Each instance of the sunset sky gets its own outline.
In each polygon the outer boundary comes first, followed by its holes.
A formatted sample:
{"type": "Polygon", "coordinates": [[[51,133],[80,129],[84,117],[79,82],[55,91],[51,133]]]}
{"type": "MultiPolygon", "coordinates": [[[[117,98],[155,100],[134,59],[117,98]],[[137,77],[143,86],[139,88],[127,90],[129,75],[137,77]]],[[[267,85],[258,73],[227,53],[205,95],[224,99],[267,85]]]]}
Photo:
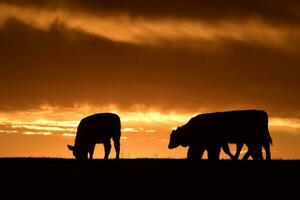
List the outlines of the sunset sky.
{"type": "MultiPolygon", "coordinates": [[[[186,158],[186,149],[182,147],[171,150],[167,148],[169,137],[172,129],[184,124],[192,117],[200,113],[240,109],[263,109],[267,111],[270,118],[269,126],[274,145],[270,148],[274,159],[300,159],[300,2],[288,0],[244,0],[238,1],[216,0],[211,1],[187,0],[106,0],[88,1],[72,0],[0,0],[0,157],[58,157],[71,158],[72,154],[65,146],[74,143],[77,125],[82,118],[91,114],[105,112],[114,112],[119,114],[122,124],[121,157],[126,158],[152,157],[157,158],[186,158]]],[[[95,158],[102,158],[104,153],[102,145],[97,145],[95,158]]],[[[111,157],[115,156],[113,148],[111,157]]]]}

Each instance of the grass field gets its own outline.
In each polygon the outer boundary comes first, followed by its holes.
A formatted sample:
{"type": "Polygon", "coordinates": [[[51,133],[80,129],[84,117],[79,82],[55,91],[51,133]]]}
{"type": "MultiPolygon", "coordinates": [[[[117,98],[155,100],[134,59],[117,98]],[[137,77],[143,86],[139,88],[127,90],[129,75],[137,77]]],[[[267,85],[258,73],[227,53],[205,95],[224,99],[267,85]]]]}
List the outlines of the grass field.
{"type": "Polygon", "coordinates": [[[96,195],[101,196],[105,195],[126,197],[132,197],[137,194],[141,193],[147,197],[155,198],[159,196],[164,195],[170,198],[185,198],[204,195],[212,197],[236,198],[241,199],[236,193],[241,193],[247,197],[285,197],[299,197],[300,165],[300,160],[245,161],[232,161],[228,160],[212,161],[203,160],[201,161],[190,161],[182,159],[132,159],[110,160],[77,161],[73,159],[24,158],[1,158],[0,163],[1,188],[4,190],[15,189],[24,191],[28,194],[39,192],[47,193],[48,195],[62,193],[69,195],[83,194],[88,195],[96,195]]]}

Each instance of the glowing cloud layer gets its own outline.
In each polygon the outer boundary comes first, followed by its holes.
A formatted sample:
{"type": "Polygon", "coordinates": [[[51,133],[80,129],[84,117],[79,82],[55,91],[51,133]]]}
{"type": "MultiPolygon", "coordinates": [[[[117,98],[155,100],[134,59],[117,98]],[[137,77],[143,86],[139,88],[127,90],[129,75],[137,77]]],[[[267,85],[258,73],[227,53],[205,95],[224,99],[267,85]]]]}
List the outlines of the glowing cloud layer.
{"type": "Polygon", "coordinates": [[[137,18],[133,18],[123,13],[114,15],[93,15],[85,13],[76,13],[76,16],[69,9],[58,8],[54,10],[49,10],[31,7],[19,7],[14,5],[0,4],[0,22],[4,23],[7,18],[15,18],[39,29],[47,30],[55,23],[62,23],[69,27],[112,40],[120,42],[149,45],[160,45],[166,42],[181,41],[181,45],[195,45],[195,42],[207,41],[211,42],[218,41],[225,39],[230,39],[251,42],[256,42],[271,46],[276,46],[280,48],[290,46],[289,41],[289,34],[299,33],[299,27],[285,27],[281,25],[273,25],[256,18],[248,19],[245,21],[220,21],[212,23],[199,20],[165,18],[157,19],[149,19],[141,17],[137,18]]]}
{"type": "MultiPolygon", "coordinates": [[[[18,133],[26,135],[57,135],[69,137],[75,136],[77,126],[81,118],[90,114],[96,113],[98,111],[107,109],[89,106],[87,105],[77,106],[77,108],[70,109],[54,107],[47,105],[43,105],[40,110],[19,112],[15,112],[13,113],[0,115],[0,134],[5,134],[18,133]],[[71,121],[66,119],[73,119],[71,121]],[[79,118],[78,116],[83,116],[79,118]]],[[[158,134],[156,128],[160,125],[166,126],[166,129],[170,130],[186,123],[191,118],[197,114],[193,113],[162,113],[158,111],[140,112],[124,112],[120,111],[116,108],[111,107],[112,110],[120,115],[122,123],[122,133],[131,133],[158,134]]],[[[275,117],[270,119],[269,125],[271,129],[283,128],[288,129],[293,133],[300,128],[300,119],[288,119],[275,117]]],[[[159,138],[159,135],[155,136],[159,138]]]]}

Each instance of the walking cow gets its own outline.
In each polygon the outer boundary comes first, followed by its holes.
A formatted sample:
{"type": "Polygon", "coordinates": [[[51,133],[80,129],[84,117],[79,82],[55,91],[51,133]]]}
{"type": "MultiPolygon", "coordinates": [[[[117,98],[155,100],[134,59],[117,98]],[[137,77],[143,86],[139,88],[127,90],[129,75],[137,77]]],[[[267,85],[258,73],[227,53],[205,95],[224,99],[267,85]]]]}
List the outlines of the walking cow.
{"type": "Polygon", "coordinates": [[[111,147],[111,137],[113,140],[116,153],[116,159],[119,159],[120,147],[121,128],[121,124],[120,119],[118,115],[113,113],[98,113],[100,114],[95,114],[87,117],[81,120],[78,127],[74,146],[68,145],[68,147],[73,153],[76,159],[88,159],[88,153],[90,155],[89,159],[93,159],[93,155],[96,143],[103,143],[104,147],[105,153],[104,159],[108,159],[110,153],[111,147]]]}
{"type": "Polygon", "coordinates": [[[240,153],[243,144],[247,144],[248,150],[243,159],[247,159],[250,155],[255,159],[262,159],[261,147],[264,147],[266,154],[266,159],[271,160],[270,145],[272,142],[268,128],[268,116],[266,112],[261,110],[238,110],[236,111],[232,111],[211,113],[201,114],[194,117],[186,124],[172,131],[170,136],[169,149],[177,148],[180,145],[185,147],[189,146],[187,157],[191,159],[197,158],[201,158],[206,149],[208,153],[208,159],[219,159],[220,150],[222,146],[225,153],[229,155],[232,159],[237,158],[240,153]],[[237,144],[237,151],[235,156],[232,155],[229,150],[228,143],[233,143],[237,144]]]}

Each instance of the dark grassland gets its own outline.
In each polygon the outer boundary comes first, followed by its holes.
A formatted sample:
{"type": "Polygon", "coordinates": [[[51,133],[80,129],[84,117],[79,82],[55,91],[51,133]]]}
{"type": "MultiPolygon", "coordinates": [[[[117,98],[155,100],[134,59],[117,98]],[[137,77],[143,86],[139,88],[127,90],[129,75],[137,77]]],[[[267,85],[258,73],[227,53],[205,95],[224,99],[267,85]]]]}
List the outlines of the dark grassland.
{"type": "Polygon", "coordinates": [[[244,161],[232,161],[228,160],[212,161],[203,160],[201,161],[190,161],[182,159],[132,159],[110,160],[79,161],[72,159],[28,158],[1,158],[0,166],[1,191],[7,193],[12,196],[20,196],[23,198],[39,197],[39,199],[50,198],[60,199],[61,195],[66,195],[68,198],[79,197],[86,199],[97,197],[97,199],[107,199],[105,197],[112,199],[130,199],[134,198],[143,199],[204,199],[204,197],[224,199],[233,199],[292,198],[300,199],[300,160],[244,161]]]}

